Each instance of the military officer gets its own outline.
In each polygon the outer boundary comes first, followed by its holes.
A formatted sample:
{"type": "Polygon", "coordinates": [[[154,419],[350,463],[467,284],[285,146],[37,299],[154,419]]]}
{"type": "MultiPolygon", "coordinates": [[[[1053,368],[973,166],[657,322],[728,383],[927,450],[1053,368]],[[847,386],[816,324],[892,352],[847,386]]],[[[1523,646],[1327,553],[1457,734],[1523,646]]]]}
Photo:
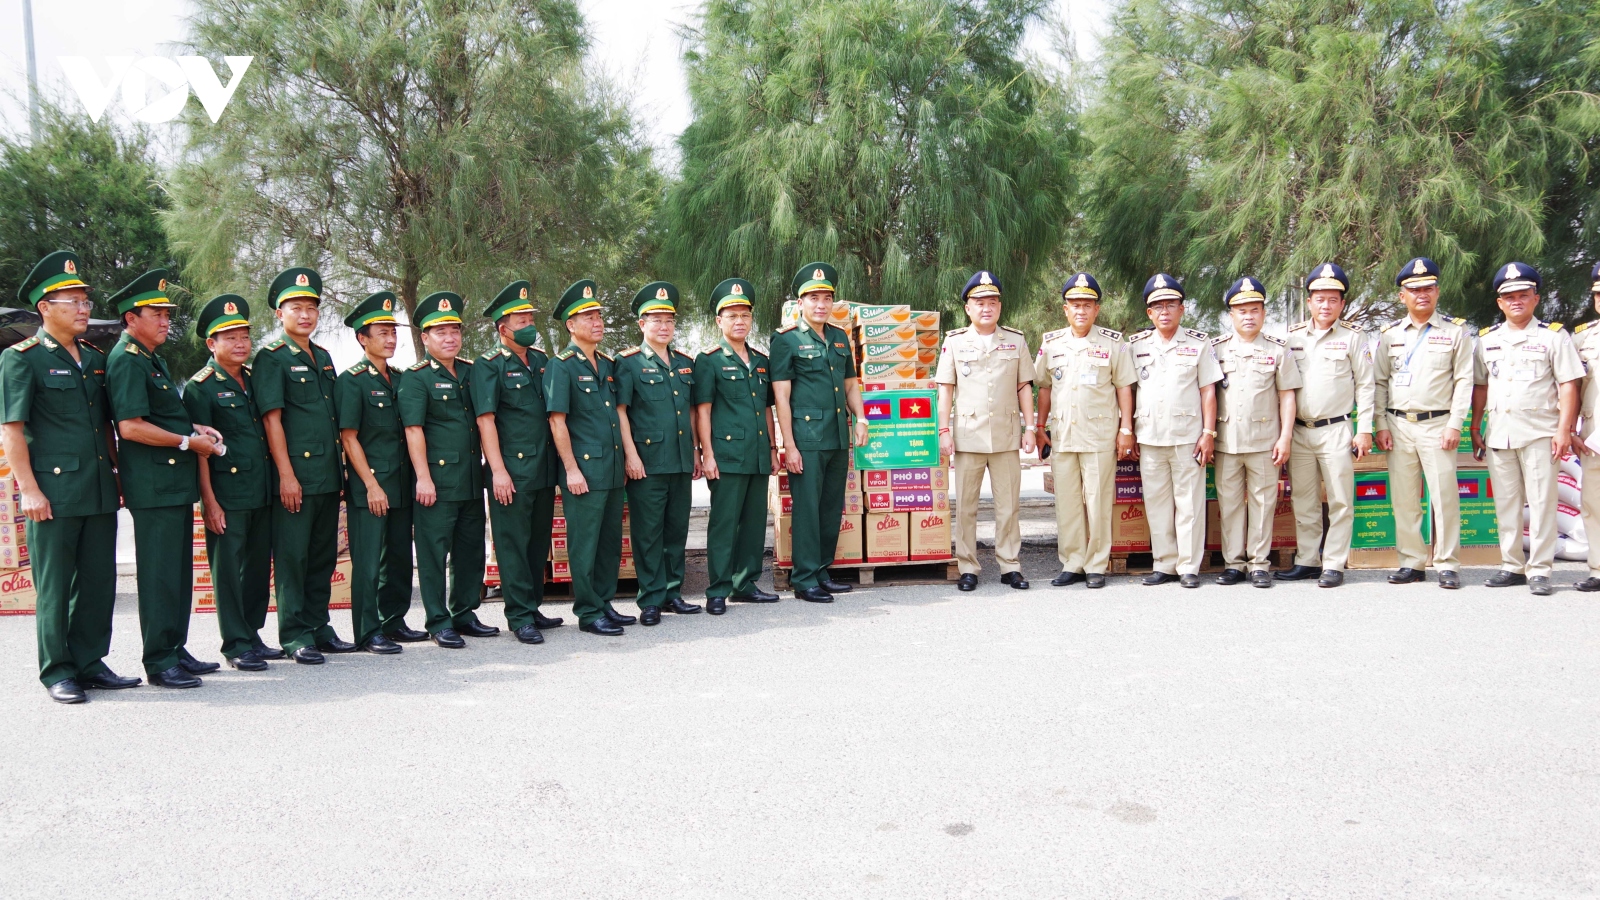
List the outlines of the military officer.
{"type": "Polygon", "coordinates": [[[1279,475],[1290,455],[1295,417],[1295,391],[1303,386],[1298,368],[1283,339],[1260,331],[1265,320],[1264,289],[1258,280],[1246,275],[1232,284],[1225,294],[1234,331],[1212,341],[1224,379],[1219,383],[1216,454],[1216,486],[1219,502],[1224,569],[1216,581],[1229,586],[1245,579],[1244,567],[1248,562],[1250,583],[1257,588],[1271,588],[1273,581],[1268,568],[1279,475]]]}
{"type": "Polygon", "coordinates": [[[584,278],[565,289],[557,308],[571,341],[550,363],[544,380],[552,439],[564,471],[563,505],[567,520],[569,548],[584,548],[571,554],[570,564],[574,596],[573,609],[583,631],[603,635],[621,635],[637,618],[620,614],[613,607],[620,564],[625,479],[614,360],[597,348],[606,330],[596,283],[584,278]]]}
{"type": "Polygon", "coordinates": [[[207,551],[224,658],[232,668],[244,671],[266,671],[268,660],[285,658],[283,650],[266,645],[260,635],[268,613],[271,570],[271,486],[266,439],[247,361],[252,350],[248,302],[236,294],[223,294],[206,303],[197,317],[197,332],[212,354],[212,360],[191,377],[183,392],[183,403],[193,423],[213,427],[221,434],[226,453],[212,456],[197,468],[207,551]]]}
{"type": "Polygon", "coordinates": [[[486,468],[484,479],[491,489],[488,507],[508,626],[520,642],[531,644],[543,643],[542,629],[561,626],[562,618],[542,616],[539,609],[545,587],[544,566],[550,554],[557,468],[550,438],[543,379],[549,364],[547,354],[535,345],[540,341],[529,281],[513,281],[496,296],[483,315],[493,321],[501,345],[485,353],[474,365],[471,392],[486,468]]]}
{"type": "Polygon", "coordinates": [[[1472,390],[1472,338],[1463,321],[1437,312],[1439,268],[1431,259],[1416,258],[1403,265],[1395,279],[1408,314],[1381,331],[1375,352],[1375,405],[1379,412],[1378,446],[1389,452],[1390,484],[1400,568],[1387,579],[1394,585],[1425,580],[1428,550],[1421,531],[1421,487],[1425,479],[1432,504],[1435,539],[1432,556],[1441,589],[1459,589],[1460,516],[1455,460],[1462,422],[1469,413],[1472,390]]]}
{"type": "Polygon", "coordinates": [[[397,345],[396,295],[384,290],[366,297],[344,318],[344,324],[354,330],[364,358],[339,375],[335,383],[335,398],[346,465],[345,484],[347,527],[351,565],[351,612],[355,643],[366,652],[383,655],[401,652],[400,643],[427,640],[427,633],[409,628],[404,618],[410,607],[412,589],[413,479],[403,426],[399,418],[397,392],[402,373],[388,363],[397,345]]]}
{"type": "Polygon", "coordinates": [[[1354,461],[1372,452],[1374,390],[1372,355],[1365,335],[1351,323],[1341,321],[1349,282],[1341,266],[1327,262],[1311,273],[1305,282],[1312,319],[1291,327],[1287,343],[1301,372],[1302,386],[1296,395],[1296,424],[1289,462],[1292,502],[1296,520],[1297,548],[1293,567],[1273,573],[1274,578],[1290,581],[1317,578],[1319,588],[1341,586],[1350,548],[1354,516],[1354,461]],[[1328,526],[1324,537],[1322,493],[1326,490],[1328,526]]]}
{"type": "Polygon", "coordinates": [[[1142,580],[1148,586],[1178,580],[1184,588],[1196,588],[1205,540],[1205,468],[1213,459],[1216,436],[1216,384],[1223,378],[1206,332],[1181,328],[1185,297],[1181,284],[1171,276],[1161,272],[1148,280],[1143,293],[1152,326],[1129,337],[1129,347],[1139,379],[1136,397],[1135,426],[1143,494],[1154,560],[1153,571],[1142,580]]]}
{"type": "Polygon", "coordinates": [[[1101,303],[1100,287],[1093,275],[1081,271],[1068,278],[1062,289],[1063,308],[1069,327],[1044,334],[1035,364],[1034,383],[1039,385],[1038,419],[1045,424],[1044,444],[1049,447],[1055,486],[1058,554],[1062,569],[1050,584],[1063,587],[1084,580],[1089,588],[1103,588],[1110,559],[1112,519],[1117,458],[1131,458],[1133,447],[1133,385],[1138,380],[1120,332],[1095,326],[1101,303]]]}
{"type": "Polygon", "coordinates": [[[1493,282],[1504,321],[1481,331],[1475,350],[1471,437],[1474,452],[1481,458],[1486,451],[1495,502],[1502,559],[1501,570],[1485,582],[1490,588],[1526,584],[1533,595],[1549,596],[1557,533],[1557,461],[1569,453],[1579,408],[1583,363],[1561,323],[1541,323],[1534,315],[1542,286],[1541,274],[1525,263],[1511,261],[1496,272],[1493,282]],[[1529,548],[1524,551],[1522,519],[1525,500],[1529,511],[1529,548]]]}
{"type": "Polygon", "coordinates": [[[140,623],[144,646],[143,663],[151,683],[171,688],[200,687],[198,676],[220,668],[219,664],[196,661],[185,648],[192,604],[192,506],[199,500],[198,459],[215,454],[218,437],[215,429],[194,423],[165,362],[155,351],[168,337],[173,304],[166,293],[166,269],[154,269],[139,277],[109,298],[126,328],[106,364],[107,391],[119,435],[119,467],[124,503],[134,518],[140,623]]]}
{"type": "Polygon", "coordinates": [[[778,464],[773,417],[769,358],[746,342],[753,323],[754,286],[744,279],[730,278],[718,284],[711,294],[714,319],[724,339],[701,352],[694,367],[694,395],[701,464],[712,497],[707,530],[707,612],[721,616],[730,597],[737,602],[777,602],[779,596],[761,589],[757,583],[762,571],[767,519],[764,483],[778,464]]]}
{"type": "MultiPolygon", "coordinates": [[[[1585,370],[1580,405],[1582,431],[1573,433],[1573,448],[1579,452],[1582,466],[1581,505],[1586,535],[1596,535],[1590,538],[1589,575],[1574,585],[1579,591],[1588,592],[1600,591],[1600,552],[1593,548],[1600,537],[1600,454],[1589,447],[1595,433],[1600,430],[1600,329],[1594,321],[1573,328],[1573,339],[1585,370]]],[[[1591,299],[1596,311],[1600,313],[1600,262],[1591,268],[1591,299]]]]}
{"type": "Polygon", "coordinates": [[[277,478],[278,501],[273,510],[273,564],[281,646],[299,664],[314,665],[325,663],[324,653],[354,653],[358,645],[341,640],[331,625],[328,609],[337,557],[338,513],[343,477],[335,388],[337,374],[329,351],[310,340],[320,318],[321,275],[309,268],[295,266],[280,273],[269,285],[267,299],[285,334],[269,343],[256,355],[251,376],[277,478]]]}
{"type": "Polygon", "coordinates": [[[797,598],[811,602],[832,602],[834,594],[852,590],[849,585],[832,580],[827,567],[834,558],[843,511],[844,491],[852,448],[867,443],[868,429],[847,334],[828,323],[839,278],[833,266],[818,262],[801,267],[790,284],[802,311],[801,322],[777,330],[771,343],[771,374],[778,425],[781,430],[793,505],[791,521],[793,562],[791,582],[797,598]]]}
{"type": "Polygon", "coordinates": [[[105,389],[106,356],[81,336],[87,329],[92,305],[75,253],[63,250],[49,254],[35,265],[17,290],[19,305],[37,310],[42,321],[37,333],[0,353],[0,439],[19,489],[36,595],[36,626],[40,679],[53,701],[70,704],[86,701],[85,689],[123,689],[141,684],[141,678],[118,676],[102,661],[110,647],[115,586],[116,512],[118,504],[111,412],[105,389]]]}
{"type": "Polygon", "coordinates": [[[402,376],[398,390],[398,401],[413,470],[416,476],[414,522],[419,589],[427,614],[426,629],[437,646],[458,649],[467,646],[461,635],[488,638],[500,630],[481,622],[476,615],[483,587],[485,514],[481,446],[470,391],[474,363],[461,357],[463,299],[453,292],[439,291],[426,296],[416,307],[417,326],[421,331],[426,354],[402,376]],[[447,556],[449,565],[448,600],[446,578],[447,556]]]}
{"type": "Polygon", "coordinates": [[[976,550],[977,509],[984,475],[987,470],[994,498],[996,524],[995,557],[1001,571],[1001,582],[1019,590],[1030,587],[1020,569],[1021,532],[1019,518],[1021,471],[1019,451],[1030,454],[1036,450],[1037,429],[1034,417],[1032,383],[1034,372],[1024,333],[997,323],[1001,310],[1001,286],[998,278],[985,270],[972,276],[961,293],[971,325],[947,332],[934,379],[939,386],[939,429],[941,457],[953,458],[956,495],[955,553],[960,571],[959,590],[975,591],[980,568],[976,550]]]}
{"type": "Polygon", "coordinates": [[[681,595],[693,480],[701,476],[693,417],[694,359],[672,347],[679,290],[672,283],[659,281],[645,285],[636,295],[633,302],[643,341],[619,354],[616,361],[617,405],[626,478],[626,495],[631,518],[632,550],[639,583],[637,601],[641,626],[659,625],[662,608],[678,614],[700,613],[702,607],[684,602],[681,595]]]}

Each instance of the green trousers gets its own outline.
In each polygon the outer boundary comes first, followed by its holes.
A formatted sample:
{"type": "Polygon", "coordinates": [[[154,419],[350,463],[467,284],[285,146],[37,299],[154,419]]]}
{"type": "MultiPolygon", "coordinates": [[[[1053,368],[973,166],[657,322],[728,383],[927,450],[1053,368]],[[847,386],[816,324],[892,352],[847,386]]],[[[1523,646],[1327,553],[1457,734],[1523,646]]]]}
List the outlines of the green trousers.
{"type": "Polygon", "coordinates": [[[620,565],[624,489],[593,490],[581,495],[563,493],[564,512],[567,521],[569,556],[574,598],[573,611],[582,626],[604,616],[607,606],[615,597],[620,565]]]}
{"type": "Polygon", "coordinates": [[[638,584],[637,604],[641,607],[660,607],[671,599],[681,598],[681,589],[684,579],[685,554],[692,501],[692,476],[689,472],[648,476],[641,480],[627,482],[626,494],[631,526],[632,550],[638,584]]]}
{"type": "Polygon", "coordinates": [[[481,497],[472,501],[436,501],[433,506],[414,505],[413,510],[417,565],[417,580],[427,617],[425,628],[431,633],[477,621],[476,610],[481,602],[485,561],[485,522],[484,501],[481,497]],[[448,558],[449,569],[448,602],[446,568],[448,558]]]}
{"type": "Polygon", "coordinates": [[[235,658],[252,649],[265,623],[270,599],[269,583],[272,563],[272,506],[246,510],[225,510],[225,530],[221,535],[206,529],[206,544],[215,598],[219,629],[222,639],[221,653],[228,658],[235,658]]]}
{"type": "Polygon", "coordinates": [[[793,569],[791,583],[796,591],[817,587],[828,575],[827,567],[834,559],[842,515],[844,492],[848,469],[848,450],[802,451],[803,473],[790,473],[789,478],[793,507],[792,520],[793,569]]]}
{"type": "Polygon", "coordinates": [[[138,607],[143,644],[143,664],[147,674],[159,673],[179,664],[179,651],[186,644],[192,606],[193,546],[193,506],[182,505],[131,510],[135,531],[138,607]]]}
{"type": "Polygon", "coordinates": [[[337,637],[329,618],[331,582],[337,563],[337,522],[340,493],[329,492],[303,496],[300,512],[290,513],[279,504],[273,505],[273,564],[281,646],[287,653],[337,637]]]}
{"type": "Polygon", "coordinates": [[[489,516],[499,573],[505,615],[510,629],[515,630],[533,623],[544,593],[545,563],[550,555],[555,488],[517,490],[510,505],[503,505],[490,494],[488,500],[489,516]]]}
{"type": "Polygon", "coordinates": [[[355,640],[358,645],[377,635],[398,632],[410,607],[412,588],[413,507],[390,508],[385,516],[374,516],[365,505],[347,504],[347,520],[351,565],[351,611],[355,640]]]}
{"type": "Polygon", "coordinates": [[[103,659],[110,649],[116,580],[115,564],[117,521],[115,512],[98,515],[54,518],[41,522],[27,521],[26,530],[32,575],[37,596],[35,620],[41,683],[48,686],[69,678],[93,676],[108,671],[103,659]]]}
{"type": "Polygon", "coordinates": [[[707,530],[708,598],[749,595],[756,587],[763,568],[767,520],[766,493],[767,476],[722,473],[718,479],[708,481],[711,499],[707,530]]]}

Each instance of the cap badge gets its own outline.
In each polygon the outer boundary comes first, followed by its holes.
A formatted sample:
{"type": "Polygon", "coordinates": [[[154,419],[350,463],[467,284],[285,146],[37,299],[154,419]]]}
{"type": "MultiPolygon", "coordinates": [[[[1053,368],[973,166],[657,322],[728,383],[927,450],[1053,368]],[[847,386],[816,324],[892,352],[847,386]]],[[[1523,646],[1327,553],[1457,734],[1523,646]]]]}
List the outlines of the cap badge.
{"type": "Polygon", "coordinates": [[[1330,264],[1325,264],[1324,268],[1320,277],[1331,278],[1335,277],[1332,265],[1330,264]]]}
{"type": "Polygon", "coordinates": [[[1075,287],[1088,287],[1087,276],[1086,274],[1080,273],[1077,279],[1075,287]]]}
{"type": "Polygon", "coordinates": [[[384,299],[382,302],[382,306],[383,310],[387,312],[392,311],[393,307],[393,302],[389,299],[384,299]]]}
{"type": "Polygon", "coordinates": [[[75,261],[71,259],[67,259],[64,263],[64,274],[77,275],[77,267],[75,261]]]}
{"type": "Polygon", "coordinates": [[[669,299],[667,288],[663,287],[657,290],[655,297],[659,300],[665,300],[669,299]]]}
{"type": "Polygon", "coordinates": [[[238,310],[237,305],[230,301],[225,303],[223,312],[228,315],[238,315],[238,310]]]}
{"type": "Polygon", "coordinates": [[[736,283],[731,286],[731,295],[743,295],[742,285],[736,283]]]}
{"type": "Polygon", "coordinates": [[[820,280],[825,279],[825,272],[820,268],[816,268],[813,273],[813,279],[820,280]]]}
{"type": "Polygon", "coordinates": [[[1505,274],[1508,279],[1513,278],[1517,278],[1521,276],[1520,271],[1514,263],[1508,265],[1505,274]]]}
{"type": "Polygon", "coordinates": [[[446,298],[442,298],[439,300],[438,307],[439,311],[451,311],[452,307],[450,301],[446,298]]]}
{"type": "Polygon", "coordinates": [[[584,286],[582,294],[583,298],[588,299],[592,299],[594,295],[593,288],[589,286],[584,286]]]}
{"type": "Polygon", "coordinates": [[[1419,275],[1426,274],[1427,272],[1426,266],[1422,259],[1419,258],[1415,263],[1412,270],[1413,274],[1419,275]]]}
{"type": "Polygon", "coordinates": [[[988,271],[980,271],[979,276],[980,280],[980,284],[987,285],[993,284],[988,271]]]}
{"type": "Polygon", "coordinates": [[[1167,286],[1164,276],[1158,273],[1155,278],[1155,287],[1159,288],[1163,288],[1167,286]]]}
{"type": "Polygon", "coordinates": [[[160,279],[158,282],[158,291],[164,292],[167,287],[167,281],[164,279],[160,279]]]}
{"type": "Polygon", "coordinates": [[[524,300],[528,299],[528,289],[524,287],[520,289],[519,294],[519,299],[524,300]]]}

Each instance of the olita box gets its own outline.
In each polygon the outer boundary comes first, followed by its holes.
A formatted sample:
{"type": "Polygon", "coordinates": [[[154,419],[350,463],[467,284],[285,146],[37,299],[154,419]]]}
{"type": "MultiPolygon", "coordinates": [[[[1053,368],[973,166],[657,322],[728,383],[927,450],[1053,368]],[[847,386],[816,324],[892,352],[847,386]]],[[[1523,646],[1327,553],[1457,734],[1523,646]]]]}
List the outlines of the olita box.
{"type": "Polygon", "coordinates": [[[869,513],[864,517],[865,550],[868,561],[906,561],[909,557],[909,546],[910,514],[902,512],[869,513]]]}
{"type": "Polygon", "coordinates": [[[851,514],[847,512],[842,518],[834,560],[834,564],[859,564],[865,560],[863,515],[851,514]]]}
{"type": "Polygon", "coordinates": [[[36,595],[31,568],[23,568],[0,574],[0,615],[8,614],[21,615],[35,613],[36,595]]]}
{"type": "Polygon", "coordinates": [[[907,305],[857,305],[853,311],[857,324],[864,328],[870,325],[895,325],[913,322],[911,307],[907,305]]]}
{"type": "Polygon", "coordinates": [[[871,490],[922,488],[934,490],[948,490],[948,469],[941,467],[917,467],[911,468],[865,471],[866,489],[871,490]]]}
{"type": "Polygon", "coordinates": [[[883,344],[894,345],[916,341],[917,331],[914,325],[908,322],[861,326],[860,343],[864,346],[883,344]]]}
{"type": "Polygon", "coordinates": [[[1137,552],[1149,552],[1151,548],[1148,524],[1143,501],[1135,503],[1116,505],[1113,510],[1111,528],[1112,551],[1124,553],[1137,552]]]}
{"type": "Polygon", "coordinates": [[[910,513],[909,559],[914,560],[944,560],[951,558],[951,525],[949,512],[944,509],[910,513]]]}

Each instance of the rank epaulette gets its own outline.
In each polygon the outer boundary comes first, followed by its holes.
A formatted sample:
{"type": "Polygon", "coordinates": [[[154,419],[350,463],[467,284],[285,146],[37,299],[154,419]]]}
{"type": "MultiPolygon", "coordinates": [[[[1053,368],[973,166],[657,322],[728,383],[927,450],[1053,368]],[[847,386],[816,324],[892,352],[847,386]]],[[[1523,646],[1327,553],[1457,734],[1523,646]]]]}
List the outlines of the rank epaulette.
{"type": "Polygon", "coordinates": [[[626,349],[618,354],[618,358],[627,358],[642,352],[638,346],[626,349]]]}
{"type": "Polygon", "coordinates": [[[565,360],[572,358],[576,353],[570,347],[560,352],[557,356],[558,359],[565,360]]]}
{"type": "Polygon", "coordinates": [[[1546,327],[1553,332],[1560,332],[1564,326],[1563,323],[1557,322],[1547,323],[1546,327]]]}
{"type": "Polygon", "coordinates": [[[1263,332],[1259,336],[1265,339],[1282,346],[1286,346],[1287,344],[1286,340],[1277,336],[1263,332]]]}
{"type": "Polygon", "coordinates": [[[357,375],[361,374],[367,370],[367,364],[365,360],[354,365],[350,368],[346,370],[345,374],[353,375],[357,375]]]}
{"type": "Polygon", "coordinates": [[[1585,322],[1574,327],[1573,332],[1575,334],[1583,332],[1591,326],[1594,322],[1585,322]]]}
{"type": "Polygon", "coordinates": [[[21,352],[31,349],[39,344],[38,336],[31,336],[16,345],[16,349],[21,352]]]}
{"type": "Polygon", "coordinates": [[[286,343],[283,338],[278,338],[265,345],[263,349],[270,351],[276,351],[284,347],[286,343]]]}
{"type": "Polygon", "coordinates": [[[794,324],[789,325],[778,328],[776,333],[786,333],[794,330],[799,326],[794,324]]]}
{"type": "Polygon", "coordinates": [[[596,355],[609,361],[614,362],[614,358],[602,351],[596,350],[596,355]]]}
{"type": "Polygon", "coordinates": [[[1407,321],[1408,317],[1402,317],[1395,320],[1395,321],[1384,327],[1384,331],[1392,330],[1392,329],[1403,325],[1407,321]]]}
{"type": "Polygon", "coordinates": [[[953,329],[946,332],[944,336],[949,337],[966,333],[968,331],[968,327],[960,327],[962,328],[953,329]]]}
{"type": "Polygon", "coordinates": [[[491,360],[499,356],[507,355],[509,351],[505,347],[501,346],[490,350],[482,354],[481,358],[486,361],[491,360]]]}
{"type": "Polygon", "coordinates": [[[1071,328],[1064,328],[1044,333],[1041,337],[1041,344],[1046,341],[1052,340],[1059,336],[1069,332],[1071,328]]]}
{"type": "Polygon", "coordinates": [[[474,361],[468,358],[464,357],[458,357],[456,361],[470,366],[474,364],[474,361]]]}
{"type": "Polygon", "coordinates": [[[1185,333],[1197,340],[1204,341],[1209,338],[1208,334],[1205,332],[1192,329],[1185,329],[1185,333]]]}
{"type": "Polygon", "coordinates": [[[191,376],[189,380],[196,383],[203,382],[214,373],[214,369],[208,364],[191,376]]]}
{"type": "Polygon", "coordinates": [[[78,345],[84,348],[92,350],[96,352],[100,352],[98,347],[88,340],[81,338],[77,338],[78,345]]]}
{"type": "Polygon", "coordinates": [[[1359,333],[1361,329],[1356,323],[1346,320],[1338,320],[1337,324],[1342,325],[1351,330],[1359,333]]]}
{"type": "Polygon", "coordinates": [[[693,358],[687,354],[674,348],[670,351],[676,355],[692,361],[693,358]]]}
{"type": "Polygon", "coordinates": [[[408,371],[420,371],[429,367],[431,360],[423,359],[414,364],[408,368],[408,371]]]}
{"type": "Polygon", "coordinates": [[[1025,334],[1020,330],[1012,327],[1006,326],[998,326],[1002,330],[1009,331],[1016,334],[1021,335],[1025,334]]]}
{"type": "Polygon", "coordinates": [[[1152,329],[1147,328],[1136,332],[1128,336],[1128,342],[1131,343],[1146,339],[1154,333],[1152,329]]]}
{"type": "Polygon", "coordinates": [[[704,354],[713,354],[724,349],[719,345],[712,345],[701,352],[704,354]]]}
{"type": "Polygon", "coordinates": [[[1230,340],[1234,337],[1234,333],[1220,335],[1210,341],[1214,347],[1230,340]]]}
{"type": "Polygon", "coordinates": [[[1290,327],[1289,332],[1292,333],[1309,329],[1310,325],[1310,320],[1301,322],[1290,327]]]}
{"type": "Polygon", "coordinates": [[[125,353],[137,355],[141,352],[137,342],[130,341],[125,344],[125,353]]]}
{"type": "Polygon", "coordinates": [[[1467,319],[1441,314],[1446,320],[1459,326],[1467,324],[1467,319]]]}
{"type": "Polygon", "coordinates": [[[1479,334],[1480,337],[1486,335],[1500,326],[1498,324],[1490,326],[1480,329],[1479,334]]]}
{"type": "Polygon", "coordinates": [[[1108,328],[1100,327],[1097,329],[1101,335],[1113,341],[1121,341],[1123,337],[1122,333],[1108,328]]]}

